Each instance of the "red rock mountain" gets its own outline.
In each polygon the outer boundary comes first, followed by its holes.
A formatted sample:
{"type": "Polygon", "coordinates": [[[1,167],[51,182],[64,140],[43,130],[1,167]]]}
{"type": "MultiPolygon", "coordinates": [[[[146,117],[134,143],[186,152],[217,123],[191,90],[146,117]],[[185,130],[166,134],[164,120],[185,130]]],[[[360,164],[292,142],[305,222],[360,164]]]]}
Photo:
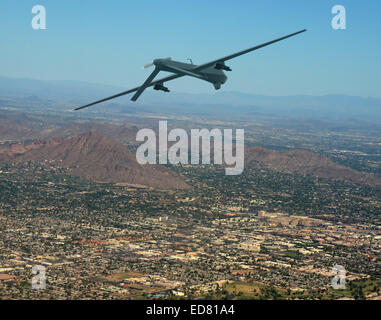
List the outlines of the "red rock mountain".
{"type": "MultiPolygon", "coordinates": [[[[100,135],[94,131],[90,131],[81,135],[65,139],[59,138],[45,141],[41,140],[27,144],[14,144],[0,146],[0,159],[7,161],[25,161],[32,160],[36,161],[53,160],[59,165],[68,169],[71,174],[97,181],[134,184],[163,189],[178,189],[189,188],[182,178],[164,167],[159,165],[139,165],[136,161],[135,155],[120,143],[100,135]]],[[[287,173],[307,174],[327,179],[347,181],[379,187],[381,186],[381,178],[372,174],[363,173],[335,163],[328,158],[305,150],[276,151],[260,147],[245,147],[245,168],[267,169],[278,172],[287,173]]]]}
{"type": "Polygon", "coordinates": [[[307,174],[323,178],[335,180],[344,180],[362,184],[366,184],[381,187],[381,178],[371,174],[360,172],[344,166],[335,163],[328,158],[303,149],[284,151],[276,151],[260,147],[247,147],[245,150],[245,167],[264,168],[278,172],[289,173],[307,174]]]}
{"type": "Polygon", "coordinates": [[[84,134],[74,137],[66,139],[56,139],[46,142],[39,142],[28,144],[23,147],[12,147],[19,152],[14,153],[12,158],[16,161],[38,161],[51,160],[61,167],[67,168],[71,174],[96,181],[119,183],[125,183],[163,189],[180,189],[189,188],[182,178],[164,167],[157,165],[141,165],[137,163],[135,154],[133,153],[120,143],[91,131],[84,134]]]}
{"type": "Polygon", "coordinates": [[[28,144],[16,143],[5,145],[0,146],[0,159],[12,159],[29,151],[30,150],[36,149],[40,149],[45,147],[57,145],[62,143],[63,142],[63,138],[57,138],[47,141],[39,140],[28,144]]]}

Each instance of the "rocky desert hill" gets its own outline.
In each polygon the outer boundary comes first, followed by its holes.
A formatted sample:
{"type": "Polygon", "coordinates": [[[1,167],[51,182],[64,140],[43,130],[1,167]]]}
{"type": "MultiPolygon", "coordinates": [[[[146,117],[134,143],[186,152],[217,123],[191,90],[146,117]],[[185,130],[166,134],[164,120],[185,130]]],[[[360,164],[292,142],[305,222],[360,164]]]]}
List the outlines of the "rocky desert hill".
{"type": "Polygon", "coordinates": [[[259,169],[263,168],[284,173],[296,173],[306,175],[306,174],[328,179],[346,181],[380,187],[381,185],[381,178],[371,174],[360,172],[355,170],[338,164],[326,157],[306,150],[300,149],[284,151],[277,151],[268,149],[261,147],[247,147],[245,150],[245,167],[250,167],[259,169]]]}
{"type": "Polygon", "coordinates": [[[68,139],[59,138],[48,141],[40,141],[34,142],[24,145],[19,144],[0,147],[0,157],[5,161],[14,161],[18,162],[33,161],[52,161],[59,166],[67,169],[70,174],[96,181],[118,183],[124,183],[157,188],[162,189],[184,189],[189,187],[183,180],[183,179],[164,167],[157,165],[141,165],[137,163],[135,154],[133,153],[120,143],[105,137],[95,132],[91,131],[68,139]]]}

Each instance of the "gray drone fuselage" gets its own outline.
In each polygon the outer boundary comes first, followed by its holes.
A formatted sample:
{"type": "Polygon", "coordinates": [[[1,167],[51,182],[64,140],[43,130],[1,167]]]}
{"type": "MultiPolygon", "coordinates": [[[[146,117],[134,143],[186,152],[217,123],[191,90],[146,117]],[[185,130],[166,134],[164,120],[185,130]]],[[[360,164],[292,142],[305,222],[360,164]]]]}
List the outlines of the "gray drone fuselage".
{"type": "Polygon", "coordinates": [[[213,84],[216,90],[220,89],[221,85],[225,83],[228,78],[222,70],[217,69],[213,66],[199,71],[194,69],[198,67],[198,66],[190,63],[186,63],[172,60],[169,58],[164,59],[155,59],[152,64],[161,71],[166,71],[168,72],[186,75],[200,79],[209,82],[213,84]],[[188,71],[186,72],[180,72],[182,71],[188,71]]]}

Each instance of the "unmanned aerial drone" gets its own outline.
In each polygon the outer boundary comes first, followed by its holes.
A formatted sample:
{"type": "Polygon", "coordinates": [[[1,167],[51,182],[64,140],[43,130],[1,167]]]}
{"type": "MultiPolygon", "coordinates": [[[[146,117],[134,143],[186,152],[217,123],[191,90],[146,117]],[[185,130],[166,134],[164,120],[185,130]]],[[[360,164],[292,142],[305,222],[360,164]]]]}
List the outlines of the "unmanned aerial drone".
{"type": "Polygon", "coordinates": [[[153,89],[169,92],[168,88],[164,86],[164,83],[184,76],[190,76],[212,83],[216,90],[220,89],[221,85],[225,83],[227,79],[227,77],[223,71],[233,71],[224,63],[226,61],[285,39],[296,35],[306,31],[306,29],[302,30],[271,41],[238,52],[200,65],[196,65],[191,61],[187,63],[175,61],[170,58],[155,59],[152,63],[145,65],[144,68],[155,66],[153,71],[142,85],[120,93],[91,103],[77,108],[74,110],[79,110],[96,104],[122,96],[130,93],[135,92],[131,99],[132,101],[136,101],[146,88],[153,86],[153,89]],[[174,74],[154,81],[153,81],[160,71],[166,71],[174,74]]]}

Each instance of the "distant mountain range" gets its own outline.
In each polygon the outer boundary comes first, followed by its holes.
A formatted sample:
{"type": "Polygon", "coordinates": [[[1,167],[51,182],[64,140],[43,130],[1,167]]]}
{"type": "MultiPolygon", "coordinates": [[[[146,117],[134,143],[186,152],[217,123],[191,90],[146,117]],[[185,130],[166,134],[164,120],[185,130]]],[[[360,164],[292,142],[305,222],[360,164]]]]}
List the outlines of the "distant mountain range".
{"type": "Polygon", "coordinates": [[[11,97],[20,97],[27,98],[33,102],[37,102],[42,99],[45,100],[49,100],[69,102],[73,102],[82,101],[98,95],[108,95],[113,93],[117,90],[123,90],[123,88],[99,84],[89,83],[78,81],[47,81],[23,78],[9,78],[0,76],[0,96],[11,97]]]}
{"type": "MultiPolygon", "coordinates": [[[[135,113],[140,112],[150,112],[162,114],[201,115],[215,115],[228,117],[268,115],[301,118],[366,119],[372,121],[381,121],[381,99],[342,95],[310,96],[306,95],[288,96],[268,96],[227,91],[222,90],[217,92],[213,91],[209,94],[163,93],[148,89],[137,103],[130,102],[130,96],[123,97],[92,107],[91,112],[99,111],[135,113]]],[[[128,88],[74,81],[43,81],[39,80],[10,78],[0,76],[0,107],[7,104],[7,98],[21,99],[21,102],[44,106],[54,102],[60,102],[63,108],[67,109],[105,97],[123,91],[128,88]]]]}
{"type": "MultiPolygon", "coordinates": [[[[35,141],[25,144],[17,144],[0,145],[0,160],[16,162],[37,161],[53,161],[56,165],[68,169],[71,174],[95,181],[132,184],[163,189],[180,189],[189,188],[182,178],[163,166],[157,165],[139,165],[136,161],[135,155],[122,144],[92,131],[74,137],[35,141]]],[[[245,168],[266,169],[277,172],[295,174],[310,175],[333,180],[348,181],[355,183],[381,187],[381,178],[367,173],[363,173],[337,164],[325,157],[306,150],[276,151],[260,147],[245,147],[245,168]]]]}

